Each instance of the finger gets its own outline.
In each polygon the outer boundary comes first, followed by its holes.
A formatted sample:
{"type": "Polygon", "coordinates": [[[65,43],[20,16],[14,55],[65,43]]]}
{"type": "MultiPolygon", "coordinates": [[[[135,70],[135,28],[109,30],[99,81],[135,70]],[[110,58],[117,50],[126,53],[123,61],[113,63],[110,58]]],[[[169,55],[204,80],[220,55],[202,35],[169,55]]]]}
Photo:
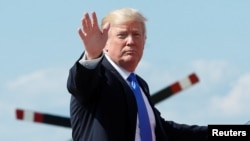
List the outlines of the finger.
{"type": "Polygon", "coordinates": [[[94,27],[92,28],[99,29],[99,27],[97,17],[95,12],[92,12],[92,17],[93,21],[92,25],[94,27]]]}
{"type": "Polygon", "coordinates": [[[110,23],[106,23],[103,27],[102,31],[103,35],[107,37],[108,36],[108,32],[110,28],[110,23]]]}
{"type": "MultiPolygon", "coordinates": [[[[87,30],[88,27],[87,26],[86,22],[85,15],[84,15],[81,20],[82,28],[83,30],[87,30]]],[[[79,32],[79,29],[78,30],[79,32]]]]}
{"type": "Polygon", "coordinates": [[[82,21],[82,26],[85,32],[89,31],[92,27],[91,21],[88,13],[85,13],[83,18],[82,21]]]}
{"type": "Polygon", "coordinates": [[[76,29],[78,30],[78,33],[82,40],[84,40],[85,36],[85,34],[82,30],[81,28],[76,29]]]}
{"type": "Polygon", "coordinates": [[[89,29],[92,25],[91,22],[91,20],[88,13],[85,13],[85,17],[84,15],[85,19],[85,23],[89,29]]]}

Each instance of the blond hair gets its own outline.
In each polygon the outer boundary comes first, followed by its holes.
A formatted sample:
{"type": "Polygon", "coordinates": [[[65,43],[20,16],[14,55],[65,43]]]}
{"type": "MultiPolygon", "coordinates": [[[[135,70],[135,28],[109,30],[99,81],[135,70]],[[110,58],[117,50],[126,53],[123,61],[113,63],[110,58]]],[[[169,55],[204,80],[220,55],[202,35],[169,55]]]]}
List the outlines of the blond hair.
{"type": "Polygon", "coordinates": [[[147,20],[138,10],[131,8],[120,8],[122,9],[118,9],[114,10],[109,13],[102,19],[101,28],[103,28],[103,27],[106,23],[110,23],[111,25],[114,24],[118,24],[132,21],[136,21],[141,22],[143,27],[144,33],[146,36],[146,27],[145,23],[147,20]]]}

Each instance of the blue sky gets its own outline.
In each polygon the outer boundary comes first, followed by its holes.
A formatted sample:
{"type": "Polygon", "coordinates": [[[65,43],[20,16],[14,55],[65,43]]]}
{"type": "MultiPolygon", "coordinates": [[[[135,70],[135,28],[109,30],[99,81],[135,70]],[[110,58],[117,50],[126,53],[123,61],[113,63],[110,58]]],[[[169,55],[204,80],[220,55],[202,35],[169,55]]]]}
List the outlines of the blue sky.
{"type": "Polygon", "coordinates": [[[172,1],[156,0],[154,2],[147,0],[128,1],[114,2],[110,0],[103,2],[54,0],[0,0],[0,60],[1,64],[0,81],[0,140],[18,141],[68,141],[71,137],[71,130],[66,128],[36,123],[15,120],[15,109],[20,108],[69,117],[69,94],[66,88],[67,72],[84,49],[76,30],[80,25],[80,20],[84,12],[96,11],[99,21],[108,11],[122,7],[132,7],[138,9],[148,18],[147,27],[148,36],[143,59],[136,71],[149,83],[152,94],[176,81],[185,77],[194,71],[200,79],[199,83],[156,105],[167,120],[172,120],[181,123],[207,125],[208,124],[243,124],[250,120],[249,102],[250,98],[250,67],[249,63],[250,41],[250,1],[246,0],[187,0],[176,0],[172,1]]]}

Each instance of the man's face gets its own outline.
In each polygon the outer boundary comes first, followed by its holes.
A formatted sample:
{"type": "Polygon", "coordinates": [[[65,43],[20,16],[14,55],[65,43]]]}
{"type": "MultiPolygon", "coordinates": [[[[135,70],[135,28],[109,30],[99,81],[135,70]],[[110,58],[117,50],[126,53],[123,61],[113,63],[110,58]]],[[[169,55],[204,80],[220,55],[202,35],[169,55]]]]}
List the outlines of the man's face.
{"type": "Polygon", "coordinates": [[[133,72],[136,68],[143,54],[143,52],[145,41],[146,38],[144,29],[142,23],[138,22],[125,22],[127,23],[117,24],[112,24],[109,31],[108,35],[108,39],[104,50],[107,55],[117,64],[127,70],[133,72]]]}

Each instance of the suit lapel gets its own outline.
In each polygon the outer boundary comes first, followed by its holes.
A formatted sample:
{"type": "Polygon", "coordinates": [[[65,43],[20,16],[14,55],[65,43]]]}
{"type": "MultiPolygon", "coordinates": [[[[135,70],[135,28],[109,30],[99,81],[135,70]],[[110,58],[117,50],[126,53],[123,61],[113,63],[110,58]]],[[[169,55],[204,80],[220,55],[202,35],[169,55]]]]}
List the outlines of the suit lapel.
{"type": "MultiPolygon", "coordinates": [[[[136,127],[137,115],[137,107],[135,98],[133,92],[130,88],[126,81],[122,78],[122,77],[109,62],[106,58],[107,57],[103,57],[102,63],[106,69],[107,69],[113,74],[111,75],[115,75],[115,79],[116,77],[122,85],[123,90],[126,96],[126,99],[125,99],[127,102],[128,113],[131,129],[129,132],[131,132],[130,134],[134,136],[131,136],[131,140],[134,140],[136,127]]],[[[119,115],[122,116],[124,115],[119,115]]]]}

